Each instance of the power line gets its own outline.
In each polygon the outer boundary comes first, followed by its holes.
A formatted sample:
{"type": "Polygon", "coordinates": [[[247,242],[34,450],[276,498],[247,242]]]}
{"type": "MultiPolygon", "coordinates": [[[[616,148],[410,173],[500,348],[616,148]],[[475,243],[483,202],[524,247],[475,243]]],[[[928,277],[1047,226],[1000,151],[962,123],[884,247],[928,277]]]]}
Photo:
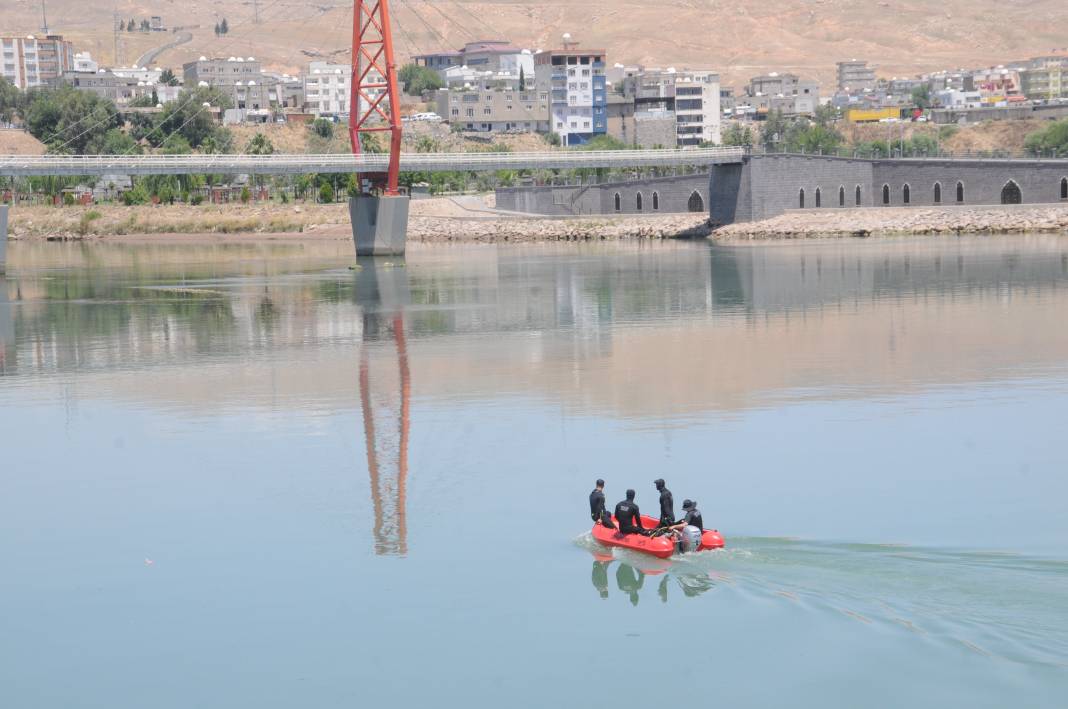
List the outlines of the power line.
{"type": "Polygon", "coordinates": [[[472,18],[475,22],[479,24],[490,32],[490,36],[483,37],[483,39],[490,40],[495,39],[497,34],[497,30],[491,26],[477,14],[470,11],[458,0],[451,0],[453,5],[468,17],[472,18]]]}
{"type": "MultiPolygon", "coordinates": [[[[440,15],[446,23],[455,22],[454,18],[451,18],[433,3],[427,3],[425,4],[440,15]]],[[[462,24],[456,23],[457,28],[473,40],[477,40],[478,37],[465,28],[462,24]]]]}
{"type": "Polygon", "coordinates": [[[431,35],[433,35],[439,46],[445,52],[450,51],[447,45],[448,40],[439,32],[416,10],[411,2],[407,2],[406,6],[409,10],[426,28],[431,35]]]}

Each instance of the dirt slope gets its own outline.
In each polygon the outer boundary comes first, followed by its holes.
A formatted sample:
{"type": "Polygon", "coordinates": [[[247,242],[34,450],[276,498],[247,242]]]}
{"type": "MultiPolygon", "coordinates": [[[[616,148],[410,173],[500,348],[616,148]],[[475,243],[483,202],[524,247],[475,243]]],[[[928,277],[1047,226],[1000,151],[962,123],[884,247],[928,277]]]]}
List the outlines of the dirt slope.
{"type": "MultiPolygon", "coordinates": [[[[398,52],[405,56],[495,35],[532,48],[558,46],[562,32],[570,32],[587,47],[607,47],[610,62],[717,67],[728,82],[739,83],[755,73],[773,69],[792,70],[832,83],[835,60],[859,57],[878,64],[880,73],[889,76],[962,66],[986,66],[1049,51],[1068,44],[1068,4],[1060,0],[784,0],[778,3],[716,0],[540,0],[536,3],[513,0],[394,0],[398,52]]],[[[120,0],[116,4],[67,0],[50,0],[47,10],[52,31],[64,33],[107,63],[113,60],[112,8],[125,18],[162,14],[166,26],[192,26],[193,40],[160,55],[159,63],[174,66],[203,54],[255,56],[274,68],[294,72],[314,56],[346,61],[353,3],[342,0],[259,0],[261,24],[254,24],[252,3],[242,0],[120,0]],[[212,26],[225,16],[233,29],[229,35],[216,39],[212,26]]],[[[4,12],[0,14],[0,34],[37,32],[40,24],[39,0],[4,0],[4,12]]],[[[170,35],[121,33],[120,50],[127,63],[146,50],[170,40],[170,35]]]]}

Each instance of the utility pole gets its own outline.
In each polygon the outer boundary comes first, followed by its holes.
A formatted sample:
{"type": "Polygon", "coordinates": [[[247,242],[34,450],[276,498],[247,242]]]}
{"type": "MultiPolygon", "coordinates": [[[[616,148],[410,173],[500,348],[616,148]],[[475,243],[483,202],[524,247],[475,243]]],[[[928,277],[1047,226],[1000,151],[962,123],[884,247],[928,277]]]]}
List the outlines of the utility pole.
{"type": "Polygon", "coordinates": [[[261,21],[259,13],[259,0],[253,0],[254,8],[254,24],[261,24],[261,21]]]}
{"type": "Polygon", "coordinates": [[[41,0],[42,10],[42,31],[46,36],[50,34],[48,26],[47,18],[46,13],[46,4],[45,0],[41,0]]]}

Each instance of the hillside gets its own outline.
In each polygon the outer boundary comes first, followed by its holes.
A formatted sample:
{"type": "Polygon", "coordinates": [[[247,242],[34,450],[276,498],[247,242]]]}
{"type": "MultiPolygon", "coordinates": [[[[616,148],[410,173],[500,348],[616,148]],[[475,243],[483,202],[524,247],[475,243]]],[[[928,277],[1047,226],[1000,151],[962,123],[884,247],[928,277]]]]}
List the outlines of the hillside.
{"type": "MultiPolygon", "coordinates": [[[[1064,45],[1068,34],[1068,3],[1058,0],[784,0],[778,4],[748,0],[662,0],[656,3],[634,0],[542,0],[532,3],[509,0],[394,0],[397,51],[402,55],[432,51],[495,34],[532,48],[558,46],[561,33],[570,31],[585,47],[607,47],[609,62],[708,67],[719,69],[726,83],[739,84],[755,73],[771,70],[793,70],[832,84],[835,60],[858,57],[878,64],[880,75],[891,76],[964,66],[984,66],[1042,53],[1064,45]]],[[[203,54],[255,56],[271,68],[294,72],[314,57],[346,61],[351,29],[351,3],[335,0],[259,0],[260,24],[253,23],[253,3],[248,0],[120,0],[116,3],[87,3],[82,0],[49,0],[48,17],[52,32],[61,32],[105,62],[113,61],[113,5],[120,17],[141,19],[159,13],[167,26],[192,27],[193,41],[163,53],[158,62],[175,66],[203,54]],[[217,39],[212,28],[224,16],[232,27],[230,34],[217,39]]],[[[25,34],[39,31],[40,0],[7,0],[0,21],[0,34],[25,34]]],[[[171,34],[120,33],[120,58],[128,63],[147,50],[170,41],[171,34]]]]}

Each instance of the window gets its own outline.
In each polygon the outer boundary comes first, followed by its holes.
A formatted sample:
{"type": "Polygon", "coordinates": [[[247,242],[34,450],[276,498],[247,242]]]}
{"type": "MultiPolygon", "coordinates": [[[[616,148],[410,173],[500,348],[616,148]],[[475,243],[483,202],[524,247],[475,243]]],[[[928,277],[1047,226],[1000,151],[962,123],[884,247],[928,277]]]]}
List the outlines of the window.
{"type": "Polygon", "coordinates": [[[643,211],[643,196],[641,192],[638,192],[636,196],[636,211],[643,211]]]}
{"type": "Polygon", "coordinates": [[[845,203],[845,195],[844,186],[840,186],[839,191],[838,207],[844,207],[845,203]]]}
{"type": "Polygon", "coordinates": [[[655,212],[659,210],[659,193],[654,191],[652,197],[652,208],[655,212]]]}
{"type": "Polygon", "coordinates": [[[1068,201],[1068,177],[1064,177],[1060,182],[1060,198],[1068,201]]]}
{"type": "Polygon", "coordinates": [[[1006,183],[1001,192],[1001,204],[1022,204],[1022,193],[1020,188],[1016,182],[1011,180],[1006,183]]]}
{"type": "Polygon", "coordinates": [[[803,188],[799,192],[799,208],[804,209],[805,207],[805,192],[803,188]]]}
{"type": "Polygon", "coordinates": [[[907,183],[902,186],[902,202],[906,205],[910,204],[910,187],[907,183]]]}
{"type": "Polygon", "coordinates": [[[882,190],[882,201],[883,205],[890,205],[890,189],[888,185],[884,183],[882,190]]]}
{"type": "Polygon", "coordinates": [[[956,185],[956,203],[963,203],[965,200],[965,193],[964,186],[962,182],[958,182],[956,185]]]}
{"type": "Polygon", "coordinates": [[[821,190],[818,186],[815,191],[815,207],[820,209],[821,205],[821,190]]]}
{"type": "Polygon", "coordinates": [[[933,200],[934,204],[941,204],[942,200],[941,187],[940,183],[936,182],[933,188],[933,200]]]}
{"type": "Polygon", "coordinates": [[[862,197],[861,196],[862,194],[860,185],[855,186],[855,206],[861,206],[861,201],[862,197]]]}
{"type": "Polygon", "coordinates": [[[702,196],[698,191],[694,191],[690,196],[688,200],[688,212],[704,212],[704,204],[702,196]]]}
{"type": "Polygon", "coordinates": [[[617,212],[621,211],[621,196],[618,192],[614,194],[614,210],[617,212]]]}

